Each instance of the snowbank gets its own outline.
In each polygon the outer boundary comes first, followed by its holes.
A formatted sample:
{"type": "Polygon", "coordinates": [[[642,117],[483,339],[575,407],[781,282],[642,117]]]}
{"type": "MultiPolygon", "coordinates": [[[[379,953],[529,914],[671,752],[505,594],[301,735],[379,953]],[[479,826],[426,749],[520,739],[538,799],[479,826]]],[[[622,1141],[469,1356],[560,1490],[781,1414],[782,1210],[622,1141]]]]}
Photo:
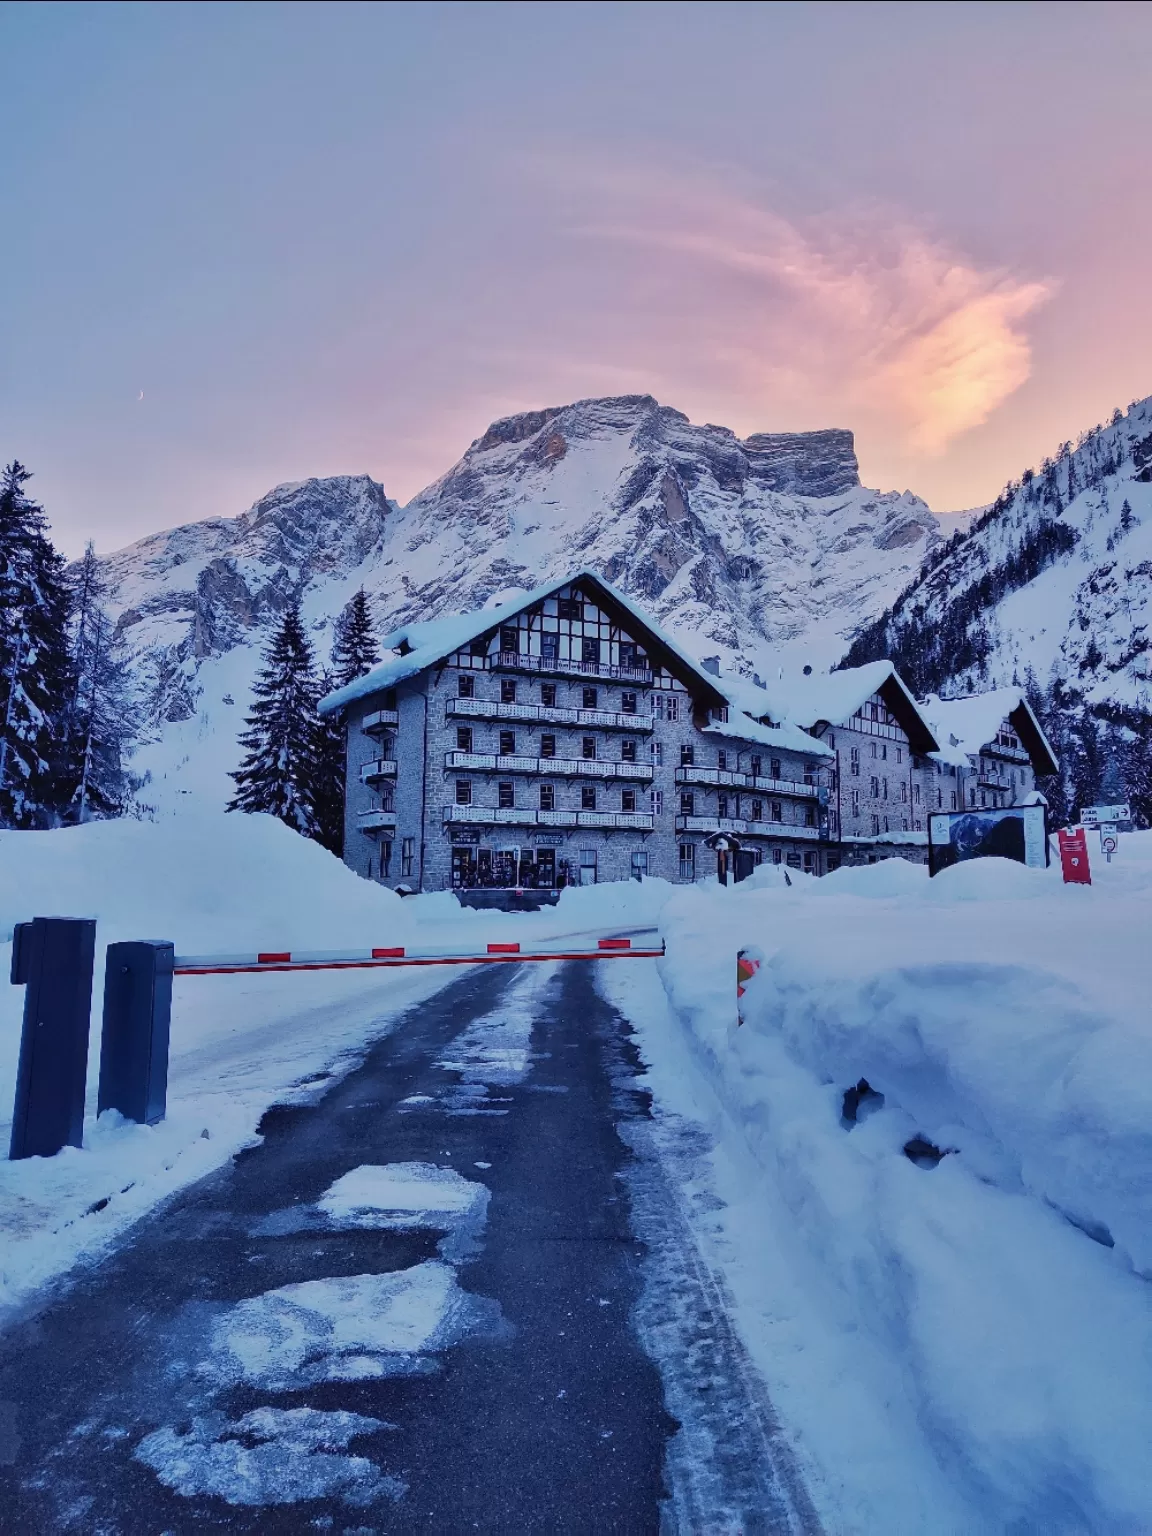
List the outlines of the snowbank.
{"type": "MultiPolygon", "coordinates": [[[[1058,868],[1038,872],[996,859],[960,866],[929,882],[925,870],[897,860],[777,887],[676,890],[662,913],[669,952],[660,969],[698,1104],[715,1097],[715,1136],[735,1138],[752,1161],[757,1219],[787,1256],[788,1285],[802,1275],[803,1306],[822,1315],[828,1339],[839,1338],[843,1376],[874,1377],[873,1411],[909,1437],[893,1456],[931,1455],[982,1530],[1144,1531],[1152,1525],[1152,1488],[1144,1468],[1152,1414],[1152,1156],[1152,1040],[1147,1026],[1152,964],[1147,938],[1152,907],[1152,832],[1124,837],[1116,864],[1095,868],[1093,888],[1063,887],[1058,868]],[[759,945],[765,962],[746,992],[744,1028],[735,1026],[735,950],[759,945]],[[864,1077],[885,1104],[853,1125],[843,1119],[844,1092],[864,1077]],[[917,1135],[949,1153],[934,1167],[914,1164],[903,1149],[917,1135]]],[[[810,1324],[806,1354],[777,1349],[765,1360],[795,1423],[873,1519],[847,1528],[917,1528],[911,1475],[887,1507],[877,1507],[875,1469],[851,1465],[851,1434],[810,1380],[819,1349],[810,1324]]],[[[640,1024],[657,1087],[668,1031],[640,1024]]]]}

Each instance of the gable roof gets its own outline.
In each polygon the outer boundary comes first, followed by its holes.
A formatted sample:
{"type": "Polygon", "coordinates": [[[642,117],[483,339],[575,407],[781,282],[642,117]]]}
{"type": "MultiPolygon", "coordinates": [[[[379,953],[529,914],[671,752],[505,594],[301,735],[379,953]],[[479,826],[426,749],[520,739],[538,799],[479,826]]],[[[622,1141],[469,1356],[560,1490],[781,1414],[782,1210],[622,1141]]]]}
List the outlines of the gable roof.
{"type": "Polygon", "coordinates": [[[1019,687],[1011,686],[947,701],[932,694],[921,704],[941,744],[936,755],[945,762],[966,766],[969,755],[976,755],[991,743],[1004,722],[1009,723],[1030,755],[1035,772],[1041,776],[1058,772],[1058,761],[1028,700],[1019,687]]]}
{"type": "Polygon", "coordinates": [[[762,686],[742,678],[720,678],[717,683],[737,707],[759,719],[765,715],[774,722],[791,724],[808,731],[820,724],[846,726],[858,709],[874,695],[878,695],[906,732],[912,751],[928,754],[938,746],[930,724],[891,661],[878,661],[858,667],[821,675],[802,675],[768,682],[762,686]]]}
{"type": "Polygon", "coordinates": [[[647,651],[655,662],[680,680],[702,703],[714,708],[728,704],[714,677],[693,660],[630,600],[594,571],[584,568],[561,579],[547,583],[496,608],[401,626],[386,636],[383,643],[390,648],[407,647],[404,654],[391,657],[366,674],[322,699],[318,708],[322,716],[330,714],[359,699],[393,688],[444,659],[567,586],[580,587],[614,620],[643,635],[647,651]]]}

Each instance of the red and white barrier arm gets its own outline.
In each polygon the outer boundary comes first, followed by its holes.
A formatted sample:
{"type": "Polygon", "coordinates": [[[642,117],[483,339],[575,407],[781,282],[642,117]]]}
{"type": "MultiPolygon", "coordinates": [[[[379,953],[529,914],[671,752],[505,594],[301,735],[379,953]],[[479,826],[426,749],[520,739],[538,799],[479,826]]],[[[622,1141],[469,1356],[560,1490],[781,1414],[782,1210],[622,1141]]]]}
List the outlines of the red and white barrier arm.
{"type": "Polygon", "coordinates": [[[412,951],[402,947],[383,947],[351,952],[307,951],[263,951],[255,953],[203,956],[175,956],[174,975],[197,975],[378,968],[426,965],[460,965],[616,958],[657,958],[663,955],[666,947],[635,948],[629,938],[605,938],[598,940],[595,949],[535,950],[516,943],[488,943],[483,951],[435,950],[412,951]]]}

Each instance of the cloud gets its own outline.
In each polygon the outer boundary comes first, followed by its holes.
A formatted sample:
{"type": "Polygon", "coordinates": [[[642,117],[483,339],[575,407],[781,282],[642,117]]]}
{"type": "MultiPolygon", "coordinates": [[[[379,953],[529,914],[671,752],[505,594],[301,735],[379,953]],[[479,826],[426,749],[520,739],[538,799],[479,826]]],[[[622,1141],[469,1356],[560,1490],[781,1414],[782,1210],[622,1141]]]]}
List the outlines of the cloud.
{"type": "Polygon", "coordinates": [[[904,219],[857,211],[792,221],[750,197],[704,179],[621,172],[578,177],[568,183],[569,215],[584,239],[642,255],[649,320],[665,327],[656,342],[666,376],[690,374],[710,400],[718,387],[762,416],[809,414],[824,422],[839,414],[913,456],[938,456],[959,436],[982,424],[1028,377],[1032,366],[1026,319],[1055,292],[1056,283],[977,263],[904,219]]]}

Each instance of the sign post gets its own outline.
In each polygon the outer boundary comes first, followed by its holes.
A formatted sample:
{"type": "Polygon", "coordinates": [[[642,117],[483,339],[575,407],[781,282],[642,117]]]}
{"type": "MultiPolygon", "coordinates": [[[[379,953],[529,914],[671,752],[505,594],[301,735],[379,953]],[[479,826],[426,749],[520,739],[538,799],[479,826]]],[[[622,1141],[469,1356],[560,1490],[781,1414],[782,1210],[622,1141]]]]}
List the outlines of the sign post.
{"type": "Polygon", "coordinates": [[[1099,827],[1100,843],[1101,851],[1105,854],[1106,862],[1110,864],[1113,854],[1118,850],[1118,829],[1115,824],[1102,822],[1099,827]]]}
{"type": "Polygon", "coordinates": [[[1092,884],[1084,827],[1073,829],[1063,829],[1058,832],[1058,840],[1063,879],[1064,883],[1092,884]]]}

